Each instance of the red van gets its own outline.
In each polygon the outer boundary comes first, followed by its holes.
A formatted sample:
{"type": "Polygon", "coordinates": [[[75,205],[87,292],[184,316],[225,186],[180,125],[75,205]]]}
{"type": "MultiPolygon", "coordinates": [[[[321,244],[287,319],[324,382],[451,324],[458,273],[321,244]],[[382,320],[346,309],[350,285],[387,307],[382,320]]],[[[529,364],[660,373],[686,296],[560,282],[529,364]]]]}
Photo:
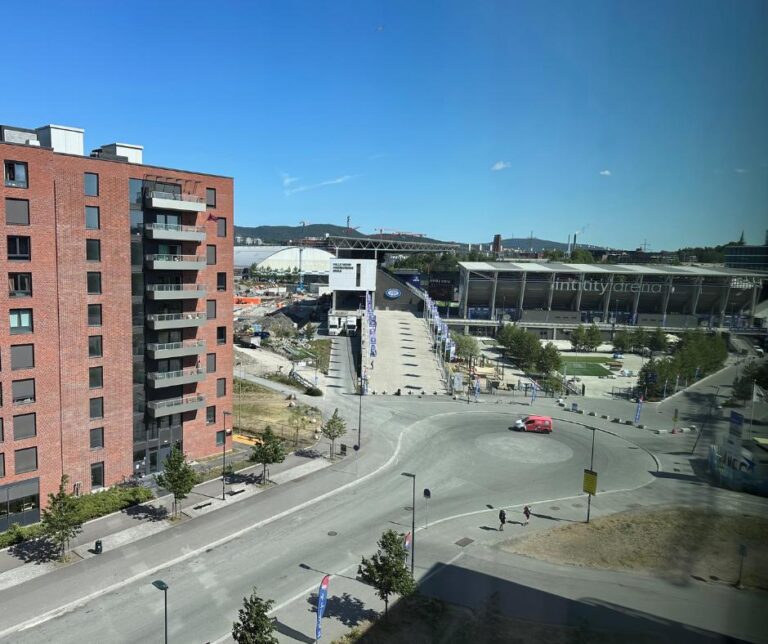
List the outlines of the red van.
{"type": "Polygon", "coordinates": [[[552,433],[552,418],[547,416],[531,415],[515,421],[514,428],[520,431],[544,433],[552,433]]]}

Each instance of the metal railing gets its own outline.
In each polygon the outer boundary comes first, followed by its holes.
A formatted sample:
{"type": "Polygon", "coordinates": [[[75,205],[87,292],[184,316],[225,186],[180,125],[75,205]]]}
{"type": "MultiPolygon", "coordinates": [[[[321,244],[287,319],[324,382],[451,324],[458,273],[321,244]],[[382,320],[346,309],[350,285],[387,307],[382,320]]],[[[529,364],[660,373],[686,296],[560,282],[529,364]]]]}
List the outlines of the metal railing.
{"type": "Polygon", "coordinates": [[[205,256],[195,255],[182,255],[160,254],[148,254],[144,257],[148,261],[157,261],[180,262],[187,262],[204,263],[207,261],[205,256]]]}
{"type": "Polygon", "coordinates": [[[190,232],[205,233],[205,228],[200,226],[196,226],[172,224],[153,223],[144,224],[144,228],[148,230],[155,230],[177,232],[190,232]]]}
{"type": "Polygon", "coordinates": [[[188,348],[205,348],[205,340],[189,340],[187,341],[164,343],[149,343],[145,346],[148,350],[155,351],[172,350],[188,348]]]}
{"type": "Polygon", "coordinates": [[[149,380],[163,380],[183,377],[193,375],[203,375],[207,372],[203,368],[195,367],[187,368],[175,371],[161,372],[151,372],[146,375],[149,380]]]}
{"type": "Polygon", "coordinates": [[[206,286],[202,284],[149,284],[145,287],[147,291],[160,292],[169,292],[192,291],[206,291],[206,286]]]}
{"type": "Polygon", "coordinates": [[[187,313],[154,314],[147,314],[146,319],[150,321],[164,321],[187,320],[204,320],[208,318],[205,312],[189,312],[187,313]]]}
{"type": "Polygon", "coordinates": [[[196,394],[192,395],[176,398],[172,398],[164,400],[147,402],[147,406],[151,409],[164,409],[188,404],[201,403],[205,403],[205,396],[201,394],[196,394]]]}
{"type": "Polygon", "coordinates": [[[168,199],[171,200],[201,203],[203,202],[203,198],[199,196],[187,193],[166,192],[162,191],[149,190],[145,193],[148,198],[168,199]]]}

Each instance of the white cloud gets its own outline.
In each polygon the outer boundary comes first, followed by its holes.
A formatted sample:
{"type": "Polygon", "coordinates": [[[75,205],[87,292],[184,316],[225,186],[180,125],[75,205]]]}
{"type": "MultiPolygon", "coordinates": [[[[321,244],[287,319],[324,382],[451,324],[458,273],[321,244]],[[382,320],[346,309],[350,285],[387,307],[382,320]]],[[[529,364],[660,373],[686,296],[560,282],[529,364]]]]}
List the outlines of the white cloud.
{"type": "Polygon", "coordinates": [[[309,185],[303,186],[299,186],[295,188],[289,188],[285,190],[286,196],[296,193],[304,192],[326,186],[344,183],[353,178],[354,175],[345,175],[340,177],[309,185]]]}
{"type": "Polygon", "coordinates": [[[749,172],[748,169],[742,168],[736,168],[735,167],[734,172],[740,174],[745,174],[749,172]]]}
{"type": "Polygon", "coordinates": [[[297,177],[293,177],[286,173],[281,173],[283,187],[286,188],[293,183],[298,181],[300,179],[297,177]]]}
{"type": "Polygon", "coordinates": [[[603,170],[598,173],[602,176],[606,176],[607,177],[612,176],[612,172],[610,170],[606,169],[603,170]]]}
{"type": "Polygon", "coordinates": [[[504,161],[497,161],[491,168],[492,171],[500,171],[508,168],[511,167],[511,163],[504,161]]]}

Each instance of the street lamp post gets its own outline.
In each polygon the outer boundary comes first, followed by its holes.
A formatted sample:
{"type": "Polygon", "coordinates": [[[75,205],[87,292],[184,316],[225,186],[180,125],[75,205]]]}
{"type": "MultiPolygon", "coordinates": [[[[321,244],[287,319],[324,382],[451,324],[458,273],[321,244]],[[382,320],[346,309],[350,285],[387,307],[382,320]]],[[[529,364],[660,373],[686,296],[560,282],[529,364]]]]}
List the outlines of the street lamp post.
{"type": "MultiPolygon", "coordinates": [[[[595,437],[595,433],[596,431],[593,427],[592,432],[591,459],[590,460],[590,471],[594,472],[594,459],[595,437]]],[[[591,499],[592,495],[588,493],[588,499],[587,522],[588,524],[590,520],[591,506],[591,499]]]]}
{"type": "Polygon", "coordinates": [[[414,579],[415,554],[415,503],[416,477],[414,473],[403,472],[402,475],[412,479],[412,520],[411,543],[411,551],[410,555],[411,559],[411,574],[414,579]]]}
{"type": "Polygon", "coordinates": [[[232,416],[231,412],[223,411],[223,424],[224,426],[223,431],[222,454],[223,458],[222,469],[222,500],[225,501],[226,499],[225,495],[226,491],[226,440],[228,433],[227,427],[226,426],[227,416],[232,416]]]}
{"type": "Polygon", "coordinates": [[[359,379],[359,409],[358,430],[357,449],[359,450],[361,447],[361,436],[362,414],[363,385],[363,380],[362,375],[359,379]]]}
{"type": "Polygon", "coordinates": [[[169,586],[162,580],[159,579],[152,582],[152,585],[159,590],[163,591],[164,595],[164,640],[165,644],[169,643],[168,642],[168,614],[167,593],[169,586]]]}

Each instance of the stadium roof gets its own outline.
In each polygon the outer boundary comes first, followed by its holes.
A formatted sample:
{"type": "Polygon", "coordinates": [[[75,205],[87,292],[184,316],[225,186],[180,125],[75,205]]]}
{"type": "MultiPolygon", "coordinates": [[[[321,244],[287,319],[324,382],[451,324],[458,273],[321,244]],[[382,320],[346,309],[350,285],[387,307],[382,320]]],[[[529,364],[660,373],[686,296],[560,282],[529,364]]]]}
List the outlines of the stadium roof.
{"type": "Polygon", "coordinates": [[[758,277],[768,279],[768,274],[761,272],[742,269],[720,267],[714,268],[695,266],[682,266],[635,264],[572,264],[556,262],[524,262],[519,263],[511,262],[459,262],[459,266],[467,271],[480,272],[516,273],[522,272],[530,273],[566,273],[642,275],[657,275],[685,277],[758,277]]]}

